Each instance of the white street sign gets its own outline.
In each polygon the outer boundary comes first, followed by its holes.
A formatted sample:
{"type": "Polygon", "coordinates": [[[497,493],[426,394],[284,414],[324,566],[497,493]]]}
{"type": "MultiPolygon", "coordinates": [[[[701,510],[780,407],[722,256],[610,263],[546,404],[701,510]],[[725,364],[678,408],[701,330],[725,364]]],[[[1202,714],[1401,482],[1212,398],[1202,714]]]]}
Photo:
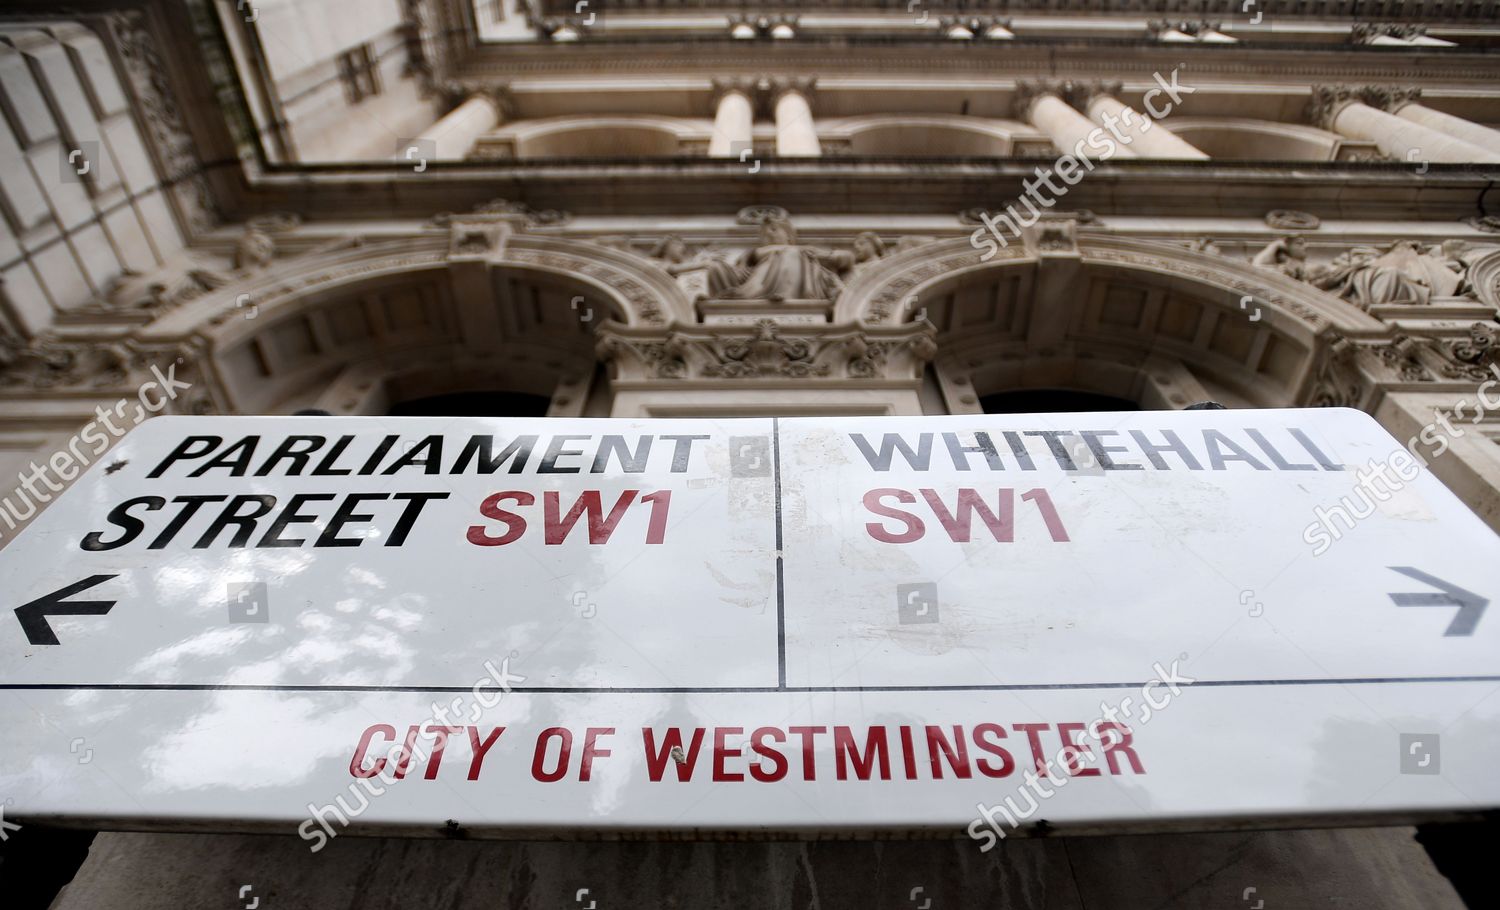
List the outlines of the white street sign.
{"type": "Polygon", "coordinates": [[[0,630],[0,798],[10,819],[131,827],[297,830],[314,850],[344,831],[500,835],[659,832],[951,832],[986,850],[1013,833],[1406,820],[1500,808],[1500,619],[1485,612],[1500,592],[1500,539],[1366,415],[1348,410],[1226,410],[927,418],[656,420],[164,417],[143,423],[0,554],[9,613],[0,630]]]}

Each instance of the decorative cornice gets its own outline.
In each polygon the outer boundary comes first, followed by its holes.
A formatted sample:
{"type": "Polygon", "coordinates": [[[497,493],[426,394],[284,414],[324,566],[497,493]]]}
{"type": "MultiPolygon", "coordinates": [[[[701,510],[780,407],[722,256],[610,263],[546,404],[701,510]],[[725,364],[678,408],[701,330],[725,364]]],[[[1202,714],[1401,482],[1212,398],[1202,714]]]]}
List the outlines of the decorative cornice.
{"type": "MultiPolygon", "coordinates": [[[[1303,0],[1284,9],[1277,9],[1275,15],[1297,20],[1406,20],[1436,22],[1493,22],[1494,5],[1482,3],[1457,3],[1446,0],[1405,0],[1397,5],[1386,0],[1303,0]]],[[[1098,14],[1154,16],[1175,16],[1200,11],[1204,4],[1177,0],[1072,0],[1065,4],[1052,0],[931,0],[931,7],[939,13],[1045,13],[1079,15],[1098,14]]],[[[742,10],[743,4],[734,0],[611,0],[611,10],[648,13],[655,11],[691,11],[742,10]]],[[[877,10],[905,13],[913,11],[909,0],[847,0],[820,8],[820,14],[877,10]]],[[[807,10],[804,0],[757,0],[754,7],[765,10],[786,9],[807,10]]],[[[540,0],[538,5],[544,14],[559,15],[574,11],[574,0],[540,0]]]]}
{"type": "Polygon", "coordinates": [[[1351,42],[1357,44],[1370,44],[1381,37],[1389,37],[1406,40],[1424,36],[1427,30],[1427,25],[1404,23],[1378,23],[1356,22],[1351,29],[1351,42]]]}
{"type": "Polygon", "coordinates": [[[1418,102],[1422,93],[1422,88],[1409,85],[1373,85],[1364,87],[1361,93],[1361,100],[1370,105],[1394,114],[1405,106],[1418,102]]]}
{"type": "Polygon", "coordinates": [[[1086,110],[1089,103],[1096,97],[1102,96],[1118,98],[1123,89],[1123,83],[1119,80],[1089,80],[1091,81],[1071,83],[1068,87],[1068,99],[1073,105],[1081,110],[1086,110]]]}
{"type": "Polygon", "coordinates": [[[1325,130],[1333,131],[1333,125],[1338,115],[1350,104],[1363,103],[1363,89],[1346,85],[1317,85],[1312,88],[1306,115],[1308,122],[1325,130]]]}
{"type": "Polygon", "coordinates": [[[1018,81],[1015,91],[1012,112],[1014,118],[1029,123],[1031,119],[1031,110],[1036,101],[1045,96],[1052,96],[1063,98],[1069,95],[1073,87],[1072,83],[1066,81],[1053,79],[1018,81]]]}
{"type": "Polygon", "coordinates": [[[922,366],[936,354],[933,326],[923,322],[891,327],[871,327],[858,324],[782,326],[774,318],[764,318],[749,326],[686,326],[679,324],[658,330],[628,330],[614,323],[604,323],[597,332],[596,357],[614,366],[616,382],[719,380],[781,380],[819,377],[850,380],[915,382],[921,377],[922,366]]]}

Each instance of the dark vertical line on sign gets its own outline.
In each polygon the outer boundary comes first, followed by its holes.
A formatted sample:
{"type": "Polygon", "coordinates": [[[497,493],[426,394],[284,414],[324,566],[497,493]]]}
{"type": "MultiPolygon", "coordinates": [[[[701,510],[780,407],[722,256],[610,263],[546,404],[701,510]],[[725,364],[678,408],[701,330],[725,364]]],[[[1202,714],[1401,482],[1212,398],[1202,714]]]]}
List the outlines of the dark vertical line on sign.
{"type": "Polygon", "coordinates": [[[781,463],[779,444],[779,418],[773,417],[773,465],[775,512],[776,582],[777,613],[778,679],[778,689],[785,689],[787,684],[786,675],[784,568],[783,551],[781,463]]]}

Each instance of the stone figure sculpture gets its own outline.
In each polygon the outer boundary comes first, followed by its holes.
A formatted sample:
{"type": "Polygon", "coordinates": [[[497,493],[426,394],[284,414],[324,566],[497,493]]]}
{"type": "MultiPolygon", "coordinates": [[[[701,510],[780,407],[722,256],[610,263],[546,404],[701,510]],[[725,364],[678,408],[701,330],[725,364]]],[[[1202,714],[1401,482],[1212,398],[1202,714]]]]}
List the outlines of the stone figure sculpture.
{"type": "Polygon", "coordinates": [[[848,270],[855,263],[855,254],[845,251],[831,251],[798,244],[794,227],[788,219],[772,214],[761,223],[759,244],[742,256],[738,264],[744,276],[738,284],[723,293],[724,298],[782,300],[792,299],[823,300],[834,298],[844,286],[838,274],[848,270]]]}
{"type": "Polygon", "coordinates": [[[1471,291],[1467,283],[1468,264],[1464,257],[1468,245],[1460,241],[1448,241],[1441,245],[1424,246],[1416,241],[1396,241],[1383,248],[1355,247],[1342,253],[1325,267],[1308,264],[1305,243],[1299,236],[1275,240],[1255,256],[1253,264],[1277,270],[1348,300],[1363,309],[1387,305],[1428,305],[1435,298],[1460,296],[1471,291]]]}
{"type": "Polygon", "coordinates": [[[703,293],[709,297],[718,297],[743,281],[745,275],[721,254],[707,249],[691,252],[680,236],[672,234],[662,238],[651,251],[651,256],[665,263],[663,269],[675,277],[694,271],[703,271],[703,293]]]}
{"type": "Polygon", "coordinates": [[[1305,239],[1299,236],[1289,236],[1273,241],[1260,251],[1252,260],[1254,265],[1274,269],[1298,280],[1306,280],[1309,272],[1305,239]]]}

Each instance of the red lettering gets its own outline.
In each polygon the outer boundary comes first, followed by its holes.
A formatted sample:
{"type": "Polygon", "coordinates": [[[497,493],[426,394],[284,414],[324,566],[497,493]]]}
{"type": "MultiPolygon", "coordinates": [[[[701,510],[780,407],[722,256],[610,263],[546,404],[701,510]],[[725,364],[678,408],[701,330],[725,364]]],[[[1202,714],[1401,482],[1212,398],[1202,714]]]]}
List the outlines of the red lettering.
{"type": "Polygon", "coordinates": [[[410,761],[415,751],[415,743],[419,730],[418,725],[411,725],[409,729],[404,742],[398,754],[396,761],[396,771],[392,778],[396,780],[404,779],[409,769],[410,761]]]}
{"type": "Polygon", "coordinates": [[[1039,724],[1014,724],[1013,728],[1026,734],[1032,754],[1036,773],[1040,775],[1047,775],[1047,760],[1044,754],[1040,739],[1040,732],[1050,728],[1050,724],[1043,723],[1039,724]]]}
{"type": "Polygon", "coordinates": [[[847,765],[852,763],[857,780],[869,780],[875,763],[879,761],[880,779],[890,780],[890,768],[887,736],[885,726],[876,726],[869,728],[866,735],[865,752],[863,758],[859,755],[856,743],[848,726],[836,726],[833,730],[836,762],[836,779],[847,780],[847,765]]]}
{"type": "Polygon", "coordinates": [[[1104,755],[1108,762],[1112,774],[1121,774],[1117,765],[1116,752],[1123,752],[1136,774],[1146,773],[1136,753],[1132,748],[1133,734],[1128,727],[1117,723],[1107,722],[1098,724],[1100,731],[1108,730],[1118,734],[1118,740],[1111,736],[1110,741],[1103,741],[1104,755]]]}
{"type": "Polygon", "coordinates": [[[998,499],[998,516],[990,510],[976,490],[972,488],[962,488],[958,490],[956,506],[957,515],[950,513],[935,489],[921,489],[921,493],[948,534],[954,542],[970,542],[972,529],[972,513],[977,511],[997,543],[1009,543],[1013,541],[1013,489],[1000,487],[998,499]]]}
{"type": "Polygon", "coordinates": [[[467,779],[472,781],[478,779],[481,767],[485,757],[490,749],[504,731],[504,727],[496,727],[486,739],[481,742],[478,735],[478,727],[467,727],[473,756],[471,762],[467,779]]]}
{"type": "Polygon", "coordinates": [[[898,729],[902,746],[904,771],[907,780],[917,780],[917,772],[912,732],[909,726],[903,725],[898,729]]]}
{"type": "Polygon", "coordinates": [[[1000,766],[996,769],[986,758],[976,756],[975,763],[981,773],[989,777],[996,778],[1008,776],[1014,771],[1014,760],[1008,751],[997,743],[987,741],[985,737],[1007,738],[1007,733],[1001,725],[990,723],[981,723],[974,728],[974,741],[977,748],[1000,758],[1000,766]]]}
{"type": "Polygon", "coordinates": [[[890,543],[908,543],[921,539],[925,532],[925,525],[915,514],[884,505],[880,500],[886,497],[894,497],[898,503],[916,503],[916,497],[908,491],[891,488],[879,488],[867,492],[862,499],[866,509],[877,515],[902,521],[907,529],[900,533],[889,531],[882,523],[872,522],[866,524],[867,530],[871,537],[878,541],[890,543]]]}
{"type": "Polygon", "coordinates": [[[801,736],[802,740],[803,780],[815,780],[815,766],[814,741],[816,734],[827,733],[827,727],[795,726],[788,728],[790,734],[801,736]]]}
{"type": "Polygon", "coordinates": [[[545,730],[539,734],[533,757],[532,772],[534,779],[545,782],[554,782],[561,779],[566,774],[570,756],[572,737],[569,729],[558,727],[553,727],[545,730]],[[555,768],[551,771],[544,770],[544,763],[550,740],[556,738],[561,746],[555,768]]]}
{"type": "Polygon", "coordinates": [[[612,754],[611,750],[598,747],[595,740],[600,736],[613,735],[616,730],[611,727],[605,728],[589,727],[586,730],[584,747],[581,755],[580,776],[581,782],[590,780],[593,758],[598,757],[607,757],[612,754]]]}
{"type": "Polygon", "coordinates": [[[788,769],[788,760],[776,750],[765,745],[763,740],[770,738],[779,743],[785,742],[786,736],[778,727],[760,727],[751,734],[751,748],[757,755],[771,760],[773,771],[765,771],[760,763],[752,764],[749,769],[751,776],[758,781],[767,782],[775,782],[784,778],[788,769]]]}
{"type": "Polygon", "coordinates": [[[431,780],[436,778],[446,746],[449,734],[461,732],[464,727],[428,725],[423,731],[434,735],[434,746],[430,756],[428,765],[424,773],[424,779],[431,780]]]}
{"type": "Polygon", "coordinates": [[[739,772],[730,772],[725,769],[725,759],[731,757],[742,757],[742,749],[729,749],[726,742],[728,735],[740,735],[744,731],[740,727],[715,727],[714,732],[714,742],[712,772],[712,780],[718,782],[735,782],[744,780],[744,774],[739,772]]]}
{"type": "Polygon", "coordinates": [[[627,490],[622,493],[606,519],[603,513],[600,491],[584,491],[565,516],[561,516],[560,492],[548,491],[544,493],[545,544],[550,545],[562,544],[579,519],[587,511],[587,531],[590,544],[606,544],[626,510],[635,499],[638,490],[627,490]]]}
{"type": "Polygon", "coordinates": [[[1034,502],[1041,513],[1050,535],[1054,542],[1068,542],[1070,538],[1063,526],[1061,519],[1046,490],[1041,488],[1037,488],[1022,494],[1021,499],[1034,502]]]}
{"type": "Polygon", "coordinates": [[[481,503],[479,510],[485,517],[502,522],[506,525],[507,531],[499,537],[490,537],[485,527],[479,525],[469,526],[466,537],[470,543],[481,546],[498,546],[510,543],[521,537],[526,528],[526,521],[522,516],[499,508],[499,503],[508,499],[515,500],[519,506],[533,505],[535,498],[531,493],[523,491],[505,491],[492,494],[481,503]]]}
{"type": "Polygon", "coordinates": [[[667,729],[660,749],[656,748],[654,731],[650,728],[642,728],[649,780],[657,783],[663,778],[668,761],[674,762],[679,782],[690,780],[698,754],[703,742],[705,731],[701,728],[694,729],[690,744],[684,753],[681,731],[676,727],[667,729]],[[683,754],[683,761],[677,761],[671,753],[675,750],[683,754]]]}
{"type": "Polygon", "coordinates": [[[646,544],[660,544],[664,542],[664,538],[671,496],[671,491],[657,491],[641,497],[641,502],[650,502],[652,506],[646,540],[646,544]]]}
{"type": "Polygon", "coordinates": [[[365,769],[363,765],[373,738],[378,733],[384,735],[388,740],[394,742],[396,735],[395,730],[392,726],[384,724],[375,724],[366,729],[362,735],[350,764],[350,774],[357,778],[371,778],[381,773],[387,762],[386,758],[379,758],[371,768],[365,769]]]}
{"type": "Polygon", "coordinates": [[[1076,733],[1084,729],[1088,725],[1081,723],[1058,723],[1057,728],[1064,746],[1063,751],[1065,765],[1070,775],[1079,777],[1088,776],[1098,776],[1102,773],[1098,767],[1082,767],[1079,760],[1080,753],[1092,755],[1092,751],[1086,747],[1080,746],[1075,737],[1076,733]]]}
{"type": "Polygon", "coordinates": [[[943,771],[940,756],[946,757],[948,763],[958,778],[967,779],[972,777],[972,770],[969,764],[966,744],[963,735],[963,728],[959,725],[952,725],[954,740],[950,743],[939,726],[928,725],[925,729],[931,768],[934,779],[943,779],[943,771]]]}

